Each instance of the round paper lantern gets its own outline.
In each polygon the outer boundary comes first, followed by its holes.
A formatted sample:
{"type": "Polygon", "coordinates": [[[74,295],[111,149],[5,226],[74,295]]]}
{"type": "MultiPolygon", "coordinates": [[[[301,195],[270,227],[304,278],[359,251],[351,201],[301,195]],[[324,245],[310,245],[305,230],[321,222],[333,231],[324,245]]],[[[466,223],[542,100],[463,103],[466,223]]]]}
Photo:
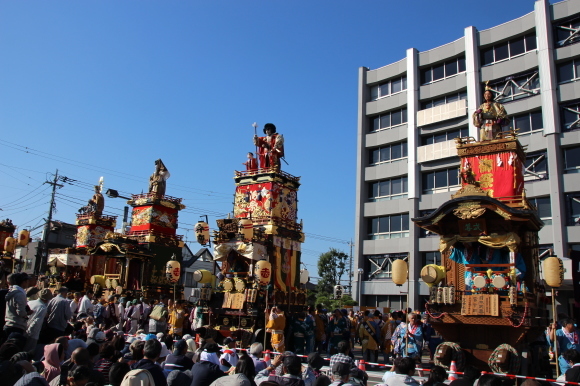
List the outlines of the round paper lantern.
{"type": "Polygon", "coordinates": [[[423,267],[420,273],[421,279],[430,287],[439,284],[445,277],[445,269],[443,266],[439,266],[434,264],[430,264],[423,267]]]}
{"type": "Polygon", "coordinates": [[[300,272],[300,284],[306,284],[309,280],[309,271],[306,269],[302,269],[300,272]]]}
{"type": "Polygon", "coordinates": [[[245,218],[239,220],[239,232],[243,237],[244,241],[251,241],[253,237],[253,221],[250,219],[245,219],[245,218]]]}
{"type": "Polygon", "coordinates": [[[212,276],[213,276],[210,271],[202,269],[194,271],[193,276],[193,280],[200,283],[204,284],[209,283],[212,281],[212,276]]]}
{"type": "Polygon", "coordinates": [[[408,274],[408,266],[407,262],[401,259],[398,259],[392,262],[392,281],[398,286],[402,286],[406,282],[408,274]]]}
{"type": "Polygon", "coordinates": [[[180,263],[175,260],[171,260],[167,262],[166,267],[166,275],[168,279],[171,283],[175,283],[179,280],[180,276],[180,263]]]}
{"type": "Polygon", "coordinates": [[[5,239],[4,246],[4,251],[9,253],[13,253],[15,249],[16,245],[16,240],[12,237],[8,237],[5,239]]]}
{"type": "Polygon", "coordinates": [[[544,260],[543,265],[544,278],[546,282],[550,287],[554,287],[556,288],[561,286],[563,282],[564,278],[564,269],[563,264],[561,259],[555,256],[550,256],[544,260]]]}
{"type": "Polygon", "coordinates": [[[28,230],[24,229],[19,232],[18,245],[22,246],[26,246],[29,243],[30,239],[30,233],[28,230]]]}
{"type": "Polygon", "coordinates": [[[209,243],[210,239],[209,226],[206,222],[201,222],[200,220],[194,227],[194,231],[196,235],[197,241],[202,245],[206,245],[209,243]]]}
{"type": "Polygon", "coordinates": [[[271,279],[272,273],[271,263],[265,260],[261,260],[256,263],[255,271],[254,271],[256,279],[260,284],[265,285],[269,284],[271,279]]]}

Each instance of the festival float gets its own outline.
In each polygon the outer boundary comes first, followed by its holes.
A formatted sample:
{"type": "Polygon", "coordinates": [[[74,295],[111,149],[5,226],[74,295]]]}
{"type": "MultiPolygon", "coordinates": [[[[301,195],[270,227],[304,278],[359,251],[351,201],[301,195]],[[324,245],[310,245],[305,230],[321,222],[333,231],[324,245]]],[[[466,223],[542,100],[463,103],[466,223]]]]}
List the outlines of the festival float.
{"type": "MultiPolygon", "coordinates": [[[[235,192],[233,217],[217,220],[217,230],[213,231],[214,261],[222,263],[218,272],[198,271],[194,273],[194,279],[203,284],[199,296],[200,300],[197,312],[201,319],[198,324],[220,331],[222,336],[234,335],[245,344],[257,339],[262,340],[268,310],[275,306],[286,313],[304,310],[307,297],[304,285],[308,280],[308,271],[300,270],[301,258],[301,244],[304,240],[302,222],[298,222],[298,200],[297,195],[300,184],[300,178],[282,171],[280,163],[284,156],[283,137],[277,133],[274,124],[265,124],[264,129],[265,137],[254,136],[257,159],[249,152],[245,171],[235,171],[235,192]]],[[[208,222],[198,222],[195,227],[197,239],[203,246],[211,243],[208,222]]]]}
{"type": "MultiPolygon", "coordinates": [[[[429,286],[430,294],[426,308],[431,324],[444,341],[437,349],[434,362],[447,368],[454,362],[460,372],[467,363],[482,370],[502,373],[535,375],[548,364],[542,358],[541,345],[532,344],[544,331],[548,323],[544,283],[540,274],[540,259],[538,253],[538,233],[543,226],[536,209],[526,198],[524,186],[524,150],[517,137],[517,129],[503,130],[508,122],[503,106],[490,100],[491,92],[486,91],[486,101],[473,115],[474,123],[480,130],[480,142],[471,137],[456,139],[460,165],[461,188],[445,203],[428,215],[413,219],[416,225],[440,236],[441,266],[427,265],[421,271],[421,278],[429,286]]],[[[557,275],[564,275],[562,269],[557,275]]]]}
{"type": "Polygon", "coordinates": [[[120,233],[115,232],[116,217],[103,215],[105,201],[102,193],[103,187],[102,181],[95,188],[95,193],[86,206],[80,209],[76,219],[77,230],[75,247],[64,250],[51,250],[49,257],[49,265],[65,267],[77,266],[76,272],[68,277],[77,277],[80,283],[106,296],[112,294],[123,294],[135,297],[158,298],[162,295],[181,298],[182,286],[177,286],[175,278],[179,278],[183,244],[182,236],[176,234],[179,211],[185,208],[180,199],[166,195],[166,182],[170,174],[160,158],[155,163],[155,172],[150,176],[148,193],[132,195],[127,203],[132,206],[131,223],[130,228],[126,233],[124,228],[120,233]]]}
{"type": "Polygon", "coordinates": [[[30,234],[28,230],[24,229],[19,232],[17,238],[15,236],[16,227],[9,218],[4,220],[0,221],[0,282],[3,287],[7,287],[6,276],[15,271],[15,266],[23,262],[15,258],[15,251],[17,246],[25,247],[29,243],[30,239],[30,234]]]}

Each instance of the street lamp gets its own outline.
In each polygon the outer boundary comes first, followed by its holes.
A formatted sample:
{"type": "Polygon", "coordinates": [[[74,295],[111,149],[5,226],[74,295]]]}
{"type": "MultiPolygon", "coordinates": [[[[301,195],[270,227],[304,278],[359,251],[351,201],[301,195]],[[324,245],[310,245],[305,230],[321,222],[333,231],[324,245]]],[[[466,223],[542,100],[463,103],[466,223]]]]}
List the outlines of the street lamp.
{"type": "Polygon", "coordinates": [[[357,300],[359,307],[361,306],[362,292],[362,278],[364,270],[362,268],[358,268],[358,293],[357,300]]]}

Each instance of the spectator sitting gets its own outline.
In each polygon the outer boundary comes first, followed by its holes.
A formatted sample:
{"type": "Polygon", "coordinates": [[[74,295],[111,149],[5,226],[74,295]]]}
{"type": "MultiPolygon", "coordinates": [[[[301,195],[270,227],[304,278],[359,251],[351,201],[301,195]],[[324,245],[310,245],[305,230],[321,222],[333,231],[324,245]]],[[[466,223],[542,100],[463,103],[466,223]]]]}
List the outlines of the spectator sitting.
{"type": "Polygon", "coordinates": [[[412,376],[415,371],[415,363],[414,359],[407,357],[397,358],[394,364],[396,374],[386,379],[385,385],[390,386],[419,386],[419,384],[412,376]]]}
{"type": "Polygon", "coordinates": [[[73,370],[69,375],[67,379],[68,383],[67,382],[68,386],[82,386],[86,385],[90,377],[90,371],[87,367],[83,366],[79,366],[73,370]]]}
{"type": "Polygon", "coordinates": [[[200,361],[193,366],[191,371],[192,375],[192,379],[191,386],[205,386],[209,385],[219,378],[225,375],[225,374],[220,368],[216,352],[219,352],[219,346],[215,343],[210,343],[205,345],[204,350],[200,356],[200,361]]]}
{"type": "Polygon", "coordinates": [[[141,340],[137,340],[132,342],[129,348],[130,352],[122,358],[127,362],[131,369],[135,369],[136,363],[143,359],[143,349],[146,342],[141,340]]]}
{"type": "Polygon", "coordinates": [[[104,386],[105,384],[105,377],[100,372],[93,369],[93,364],[90,360],[90,355],[88,350],[79,346],[72,353],[70,359],[64,362],[61,366],[61,373],[59,377],[55,377],[50,383],[50,386],[67,386],[68,373],[72,373],[76,367],[84,366],[90,369],[89,381],[104,386]]]}
{"type": "Polygon", "coordinates": [[[191,384],[192,380],[192,375],[190,370],[181,371],[177,370],[173,370],[168,374],[167,380],[168,386],[186,386],[191,384]]]}
{"type": "Polygon", "coordinates": [[[264,360],[260,359],[263,351],[263,345],[258,342],[254,342],[250,347],[248,353],[249,351],[249,357],[253,360],[256,373],[257,373],[266,368],[267,364],[264,360]]]}
{"type": "Polygon", "coordinates": [[[255,373],[255,369],[253,361],[246,353],[242,353],[231,375],[219,378],[212,383],[211,386],[256,386],[254,381],[255,373]]]}
{"type": "Polygon", "coordinates": [[[110,367],[109,374],[109,382],[111,386],[120,386],[126,374],[131,370],[128,364],[121,362],[116,362],[110,367]]]}
{"type": "Polygon", "coordinates": [[[333,370],[335,363],[345,363],[349,365],[349,368],[355,367],[353,359],[348,355],[350,351],[350,343],[345,340],[342,341],[337,344],[338,353],[334,355],[330,358],[330,363],[329,367],[333,370]]]}
{"type": "Polygon", "coordinates": [[[431,369],[428,380],[422,385],[427,386],[443,386],[446,379],[447,379],[447,375],[446,371],[443,367],[439,366],[435,366],[431,369]]]}
{"type": "Polygon", "coordinates": [[[64,348],[62,344],[58,343],[53,343],[45,346],[44,351],[44,358],[43,364],[45,368],[43,375],[48,382],[52,381],[56,377],[61,373],[60,364],[64,359],[64,348]]]}
{"type": "Polygon", "coordinates": [[[481,376],[481,372],[475,366],[469,365],[464,368],[464,373],[462,377],[453,381],[448,385],[452,386],[473,386],[476,380],[481,376]]]}
{"type": "Polygon", "coordinates": [[[562,354],[564,359],[569,363],[572,367],[566,371],[565,376],[565,380],[568,382],[580,382],[580,353],[573,349],[569,349],[562,354]]]}
{"type": "Polygon", "coordinates": [[[143,352],[144,358],[135,364],[135,369],[144,369],[150,372],[156,386],[167,386],[166,379],[162,369],[154,362],[158,359],[161,352],[161,343],[155,339],[151,339],[146,342],[144,346],[143,352]]]}
{"type": "Polygon", "coordinates": [[[502,384],[502,379],[498,376],[489,374],[485,374],[479,378],[478,382],[478,386],[501,386],[502,384]]]}
{"type": "Polygon", "coordinates": [[[314,375],[315,379],[313,386],[327,386],[332,383],[331,379],[326,375],[321,372],[321,368],[325,365],[325,361],[318,352],[313,352],[308,355],[308,367],[314,375]]]}
{"type": "Polygon", "coordinates": [[[186,356],[191,359],[193,360],[194,354],[196,353],[197,349],[196,343],[194,339],[193,338],[189,338],[187,339],[183,339],[186,341],[187,345],[187,351],[186,356]]]}
{"type": "Polygon", "coordinates": [[[187,350],[188,349],[187,344],[184,340],[178,340],[174,345],[174,349],[173,353],[168,355],[163,366],[162,367],[166,374],[167,374],[173,370],[190,370],[193,366],[193,361],[186,356],[187,350]]]}
{"type": "Polygon", "coordinates": [[[271,365],[267,367],[256,375],[255,381],[258,386],[265,381],[277,382],[280,386],[305,386],[305,383],[302,377],[301,361],[299,357],[295,356],[283,356],[279,355],[273,360],[271,365]],[[282,364],[282,371],[283,375],[281,376],[276,375],[270,376],[270,372],[275,369],[282,364]]]}
{"type": "Polygon", "coordinates": [[[350,375],[350,366],[348,363],[340,362],[336,362],[332,367],[332,381],[331,386],[341,386],[347,384],[351,384],[349,383],[350,375]]]}
{"type": "Polygon", "coordinates": [[[121,386],[157,386],[150,372],[144,369],[136,369],[128,372],[123,379],[121,386]]]}
{"type": "Polygon", "coordinates": [[[111,367],[114,362],[113,360],[115,355],[115,349],[112,343],[108,342],[103,344],[100,348],[99,354],[101,359],[95,363],[94,369],[98,371],[104,376],[106,384],[109,384],[109,372],[111,367]]]}

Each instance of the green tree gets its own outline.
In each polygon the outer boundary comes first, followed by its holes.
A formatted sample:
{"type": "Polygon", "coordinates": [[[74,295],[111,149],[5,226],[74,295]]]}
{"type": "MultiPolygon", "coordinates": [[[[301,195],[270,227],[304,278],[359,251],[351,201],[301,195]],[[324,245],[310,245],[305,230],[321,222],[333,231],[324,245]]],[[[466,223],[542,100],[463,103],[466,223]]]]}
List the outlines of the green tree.
{"type": "Polygon", "coordinates": [[[319,279],[317,291],[321,294],[325,293],[328,298],[333,292],[333,287],[341,282],[341,278],[345,273],[349,256],[344,252],[331,247],[329,251],[320,255],[318,263],[318,269],[319,279]]]}

